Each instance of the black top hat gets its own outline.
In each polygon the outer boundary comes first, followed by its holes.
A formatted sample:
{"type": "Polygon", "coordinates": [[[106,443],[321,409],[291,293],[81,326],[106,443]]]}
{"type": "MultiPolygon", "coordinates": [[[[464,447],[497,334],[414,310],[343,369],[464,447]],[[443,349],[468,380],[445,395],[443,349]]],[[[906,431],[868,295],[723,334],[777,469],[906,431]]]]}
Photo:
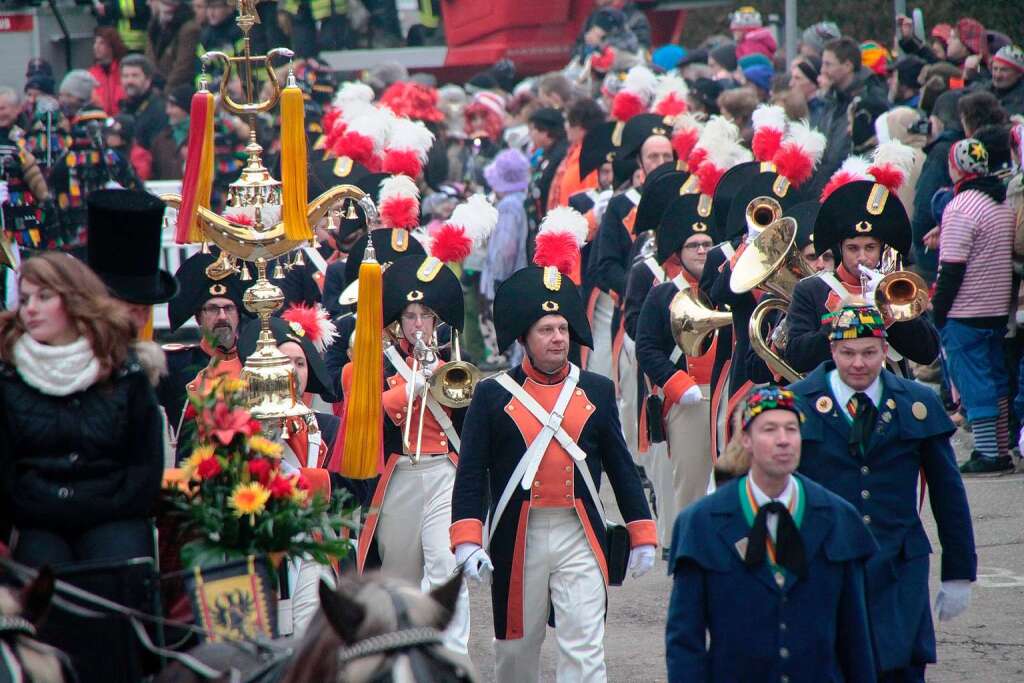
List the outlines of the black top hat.
{"type": "Polygon", "coordinates": [[[908,253],[911,242],[911,223],[902,202],[884,186],[868,180],[858,180],[843,185],[834,190],[824,201],[815,220],[813,241],[818,254],[833,247],[838,248],[842,240],[857,237],[874,237],[904,255],[908,253]]]}
{"type": "Polygon", "coordinates": [[[617,157],[628,157],[637,154],[645,141],[650,137],[658,135],[671,139],[673,127],[663,116],[651,113],[635,115],[626,122],[621,129],[621,139],[617,141],[617,157]]]}
{"type": "MultiPolygon", "coordinates": [[[[328,372],[323,359],[298,323],[290,323],[278,317],[270,317],[270,330],[275,342],[279,346],[290,341],[299,344],[306,358],[308,373],[306,391],[315,394],[321,394],[326,391],[329,385],[328,372]]],[[[242,326],[237,345],[239,358],[243,363],[255,351],[260,331],[260,320],[251,320],[242,326]]]]}
{"type": "Polygon", "coordinates": [[[222,276],[218,272],[216,278],[208,276],[207,267],[216,261],[220,249],[211,246],[211,253],[198,252],[186,260],[178,269],[174,276],[180,288],[177,294],[168,304],[168,314],[172,332],[176,330],[190,318],[196,315],[209,300],[215,298],[225,298],[231,300],[239,310],[240,317],[250,315],[243,305],[243,297],[246,287],[236,272],[222,276]]]}
{"type": "Polygon", "coordinates": [[[759,173],[745,182],[732,197],[726,220],[724,238],[731,239],[746,232],[746,212],[749,202],[759,197],[768,197],[777,201],[782,207],[783,211],[803,201],[805,197],[791,184],[787,178],[774,172],[770,171],[759,173]]]}
{"type": "Polygon", "coordinates": [[[459,279],[452,270],[437,258],[420,255],[407,255],[396,259],[383,275],[383,321],[386,326],[398,320],[406,306],[413,303],[420,304],[430,309],[453,328],[460,329],[464,326],[464,296],[459,279]]]}
{"type": "Polygon", "coordinates": [[[606,162],[612,161],[614,148],[612,141],[612,134],[616,124],[610,121],[600,124],[586,133],[582,143],[579,159],[579,178],[584,179],[606,162]]]}
{"type": "Polygon", "coordinates": [[[99,190],[88,194],[88,216],[87,262],[118,299],[137,304],[155,304],[170,301],[178,293],[178,284],[170,273],[160,268],[161,242],[165,204],[157,196],[144,192],[126,190],[99,190]]]}
{"type": "Polygon", "coordinates": [[[590,326],[586,316],[585,305],[574,283],[553,267],[528,266],[514,273],[498,287],[493,306],[495,327],[498,339],[499,350],[503,352],[518,338],[525,335],[536,321],[547,315],[559,315],[565,318],[568,324],[571,338],[578,344],[592,348],[593,344],[590,326]]]}
{"type": "Polygon", "coordinates": [[[703,195],[695,194],[684,194],[675,198],[671,201],[663,214],[656,236],[657,258],[659,263],[663,263],[680,250],[688,238],[696,234],[712,234],[712,226],[709,218],[701,215],[700,206],[703,195]]]}
{"type": "Polygon", "coordinates": [[[726,225],[733,198],[743,185],[761,171],[762,166],[760,162],[751,161],[738,164],[727,170],[722,176],[715,189],[713,199],[713,226],[716,241],[721,241],[729,238],[726,234],[726,225]]]}
{"type": "Polygon", "coordinates": [[[373,230],[360,238],[352,248],[345,265],[345,278],[346,286],[358,278],[359,270],[368,240],[371,236],[377,262],[387,269],[399,258],[406,255],[416,255],[425,256],[426,252],[420,242],[405,229],[382,229],[373,230]]]}
{"type": "Polygon", "coordinates": [[[813,241],[815,221],[821,206],[817,200],[808,200],[796,204],[784,210],[783,215],[794,219],[797,224],[797,229],[795,245],[800,251],[813,241]]]}
{"type": "Polygon", "coordinates": [[[686,172],[676,170],[675,162],[668,162],[663,164],[649,174],[646,179],[633,226],[633,232],[638,234],[647,230],[656,230],[661,219],[663,213],[675,197],[679,196],[680,189],[688,176],[686,172]]]}

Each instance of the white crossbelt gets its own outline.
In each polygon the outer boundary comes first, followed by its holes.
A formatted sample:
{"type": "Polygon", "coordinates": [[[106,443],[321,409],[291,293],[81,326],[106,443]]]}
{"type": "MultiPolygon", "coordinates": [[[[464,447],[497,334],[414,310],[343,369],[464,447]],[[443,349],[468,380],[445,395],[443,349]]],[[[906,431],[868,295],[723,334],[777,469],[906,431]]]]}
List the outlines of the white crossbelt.
{"type": "MultiPolygon", "coordinates": [[[[425,398],[424,403],[444,432],[453,451],[459,454],[461,443],[459,437],[450,418],[441,406],[428,393],[425,398]]],[[[413,382],[412,370],[405,362],[404,358],[396,351],[393,345],[384,350],[385,355],[408,385],[413,382]]]]}
{"type": "Polygon", "coordinates": [[[657,262],[656,258],[648,256],[644,260],[645,264],[651,272],[654,277],[656,283],[662,283],[665,281],[666,275],[662,267],[657,262]]]}
{"type": "Polygon", "coordinates": [[[641,197],[641,193],[635,188],[631,188],[624,193],[629,200],[636,206],[639,204],[641,197]]]}
{"type": "Polygon", "coordinates": [[[316,248],[308,246],[303,249],[306,255],[310,261],[316,268],[318,272],[325,273],[327,266],[327,262],[316,248]]]}
{"type": "Polygon", "coordinates": [[[718,245],[719,248],[724,255],[726,260],[730,260],[735,253],[735,249],[731,243],[727,241],[718,245]]]}

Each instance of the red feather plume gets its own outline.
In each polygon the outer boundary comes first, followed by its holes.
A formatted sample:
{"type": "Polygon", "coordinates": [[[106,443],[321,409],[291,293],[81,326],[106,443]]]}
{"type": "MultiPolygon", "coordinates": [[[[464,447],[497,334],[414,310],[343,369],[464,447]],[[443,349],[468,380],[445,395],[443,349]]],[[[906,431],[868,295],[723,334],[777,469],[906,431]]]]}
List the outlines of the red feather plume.
{"type": "Polygon", "coordinates": [[[813,175],[814,164],[808,153],[797,145],[783,143],[772,159],[776,166],[778,173],[788,179],[793,186],[799,187],[813,175]]]}
{"type": "Polygon", "coordinates": [[[417,153],[410,150],[403,150],[393,149],[386,152],[383,160],[382,169],[384,173],[393,174],[403,174],[415,180],[420,175],[422,168],[422,164],[417,153]]]}
{"type": "Polygon", "coordinates": [[[334,125],[341,113],[341,110],[336,107],[328,106],[324,112],[321,119],[322,129],[329,132],[334,126],[334,125]]]}
{"type": "Polygon", "coordinates": [[[610,46],[606,46],[602,52],[592,55],[590,65],[593,70],[600,73],[606,73],[610,70],[614,63],[615,57],[615,50],[610,46]]]}
{"type": "Polygon", "coordinates": [[[362,134],[352,131],[346,131],[339,140],[334,150],[338,156],[346,156],[356,162],[369,167],[375,155],[375,144],[373,139],[362,134]]]}
{"type": "Polygon", "coordinates": [[[691,169],[698,165],[706,156],[706,150],[693,150],[699,139],[699,130],[695,128],[690,128],[681,130],[672,136],[672,145],[678,159],[686,161],[691,169]],[[697,155],[700,154],[699,160],[697,155]]]}
{"type": "Polygon", "coordinates": [[[709,196],[713,196],[719,182],[727,169],[717,167],[712,163],[708,162],[700,165],[695,172],[698,177],[700,192],[709,196]]]}
{"type": "Polygon", "coordinates": [[[285,310],[281,316],[285,321],[298,323],[302,327],[306,337],[315,344],[319,341],[321,334],[316,306],[309,306],[302,303],[295,303],[285,310]]]}
{"type": "Polygon", "coordinates": [[[431,255],[445,262],[462,262],[468,257],[472,249],[472,239],[467,235],[464,227],[448,223],[444,223],[431,232],[431,245],[430,249],[431,255]]]}
{"type": "Polygon", "coordinates": [[[386,227],[412,229],[419,225],[419,201],[414,197],[392,197],[382,201],[380,209],[382,224],[386,227]]]}
{"type": "Polygon", "coordinates": [[[680,98],[675,92],[671,92],[659,102],[654,112],[662,116],[674,117],[687,111],[687,105],[684,99],[680,98]]]}
{"type": "Polygon", "coordinates": [[[564,275],[571,273],[581,258],[581,252],[575,237],[570,232],[552,231],[545,233],[539,233],[535,240],[536,248],[534,258],[534,263],[539,266],[544,267],[554,266],[564,275]]]}
{"type": "Polygon", "coordinates": [[[889,191],[894,193],[898,192],[903,184],[905,179],[903,171],[895,166],[890,164],[884,164],[870,166],[868,171],[878,184],[885,186],[889,191]]]}
{"type": "Polygon", "coordinates": [[[767,161],[771,161],[779,149],[783,138],[784,132],[778,129],[766,127],[763,127],[755,131],[752,139],[751,148],[756,159],[763,162],[767,161]]]}
{"type": "Polygon", "coordinates": [[[834,191],[846,184],[864,179],[859,176],[848,171],[840,170],[833,175],[823,189],[820,198],[820,202],[824,202],[834,191]]]}
{"type": "Polygon", "coordinates": [[[687,160],[689,168],[691,173],[696,171],[704,162],[708,155],[708,150],[702,147],[694,149],[687,160]]]}
{"type": "Polygon", "coordinates": [[[634,93],[626,91],[621,91],[615,95],[613,102],[611,114],[615,120],[622,122],[628,121],[629,119],[646,111],[646,106],[644,101],[634,93]]]}

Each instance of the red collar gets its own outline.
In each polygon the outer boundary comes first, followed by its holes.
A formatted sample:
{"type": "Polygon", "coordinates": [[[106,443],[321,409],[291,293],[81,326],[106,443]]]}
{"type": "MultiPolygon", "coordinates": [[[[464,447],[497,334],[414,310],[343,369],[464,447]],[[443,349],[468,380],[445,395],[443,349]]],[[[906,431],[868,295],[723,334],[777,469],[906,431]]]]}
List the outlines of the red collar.
{"type": "Polygon", "coordinates": [[[552,374],[544,373],[534,367],[528,357],[524,357],[522,367],[528,378],[539,384],[548,385],[553,385],[561,383],[568,375],[570,366],[568,362],[559,370],[552,374]]]}
{"type": "Polygon", "coordinates": [[[843,264],[840,264],[836,269],[836,277],[842,282],[847,285],[858,287],[861,285],[861,279],[848,272],[843,264]]]}
{"type": "Polygon", "coordinates": [[[212,358],[217,358],[223,360],[232,360],[237,358],[237,347],[225,352],[218,348],[211,347],[205,337],[200,343],[200,349],[205,353],[212,358]]]}

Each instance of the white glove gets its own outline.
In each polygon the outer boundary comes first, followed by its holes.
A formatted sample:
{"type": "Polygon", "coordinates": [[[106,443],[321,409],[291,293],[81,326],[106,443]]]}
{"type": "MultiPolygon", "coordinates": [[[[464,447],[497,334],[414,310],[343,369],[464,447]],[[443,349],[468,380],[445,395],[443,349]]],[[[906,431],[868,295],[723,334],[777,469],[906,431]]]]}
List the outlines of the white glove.
{"type": "Polygon", "coordinates": [[[881,272],[868,268],[861,264],[858,266],[861,272],[867,279],[862,292],[862,296],[866,305],[875,307],[875,293],[878,285],[884,276],[881,272]]]}
{"type": "Polygon", "coordinates": [[[613,190],[606,190],[598,194],[593,210],[596,222],[600,224],[609,202],[613,195],[613,190]]]}
{"type": "Polygon", "coordinates": [[[473,543],[461,543],[455,547],[456,563],[463,567],[465,575],[479,583],[489,581],[490,575],[494,568],[491,559],[479,544],[473,543]]]}
{"type": "Polygon", "coordinates": [[[677,402],[680,406],[687,406],[699,403],[703,398],[699,385],[694,385],[686,390],[679,398],[677,402]]]}
{"type": "Polygon", "coordinates": [[[969,605],[971,594],[971,582],[966,580],[942,581],[935,602],[935,610],[940,621],[948,621],[953,619],[965,612],[969,605]]]}
{"type": "Polygon", "coordinates": [[[656,547],[653,545],[639,545],[631,549],[628,562],[628,568],[633,578],[638,578],[642,576],[652,569],[655,561],[656,547]]]}

